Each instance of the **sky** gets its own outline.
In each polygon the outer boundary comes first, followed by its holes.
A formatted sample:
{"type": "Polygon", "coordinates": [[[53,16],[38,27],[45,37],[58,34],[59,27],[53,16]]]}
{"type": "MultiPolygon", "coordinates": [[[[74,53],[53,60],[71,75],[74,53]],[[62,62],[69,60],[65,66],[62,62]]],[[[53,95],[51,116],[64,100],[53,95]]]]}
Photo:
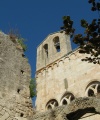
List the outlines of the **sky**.
{"type": "MultiPolygon", "coordinates": [[[[88,0],[0,0],[0,31],[2,31],[7,34],[8,34],[11,29],[16,30],[20,33],[22,37],[26,39],[25,45],[26,43],[27,45],[27,50],[25,53],[25,54],[28,59],[31,66],[32,74],[32,78],[34,78],[36,69],[36,49],[39,44],[51,33],[59,31],[61,26],[63,25],[62,17],[65,16],[69,15],[74,22],[74,28],[76,29],[76,33],[82,33],[83,31],[83,30],[80,26],[80,20],[84,18],[85,19],[89,22],[94,18],[95,18],[99,15],[98,14],[97,12],[91,12],[90,7],[91,9],[91,5],[89,3],[88,5],[88,0]]],[[[76,45],[72,43],[72,47],[73,49],[76,48],[76,45]]]]}

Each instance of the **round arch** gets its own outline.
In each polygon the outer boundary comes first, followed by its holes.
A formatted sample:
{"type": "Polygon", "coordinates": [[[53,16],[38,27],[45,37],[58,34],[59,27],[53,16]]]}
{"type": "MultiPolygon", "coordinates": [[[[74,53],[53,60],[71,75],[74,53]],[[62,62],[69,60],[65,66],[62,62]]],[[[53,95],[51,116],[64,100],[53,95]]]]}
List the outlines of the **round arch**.
{"type": "Polygon", "coordinates": [[[66,105],[71,104],[69,103],[75,99],[74,95],[70,92],[65,92],[61,98],[60,103],[60,105],[66,105]]]}
{"type": "Polygon", "coordinates": [[[52,99],[48,101],[46,105],[46,110],[49,110],[54,108],[58,106],[59,106],[58,101],[56,99],[52,99]]]}
{"type": "Polygon", "coordinates": [[[99,93],[100,95],[100,82],[95,80],[95,81],[90,82],[87,86],[85,90],[85,92],[86,96],[90,97],[97,96],[99,93]]]}

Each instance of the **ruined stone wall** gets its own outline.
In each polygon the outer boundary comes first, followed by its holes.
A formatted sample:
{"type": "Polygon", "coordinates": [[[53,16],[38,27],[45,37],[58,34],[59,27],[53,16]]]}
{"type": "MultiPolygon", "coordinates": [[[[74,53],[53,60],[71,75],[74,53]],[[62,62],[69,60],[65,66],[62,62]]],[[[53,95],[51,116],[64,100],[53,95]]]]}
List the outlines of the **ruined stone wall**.
{"type": "Polygon", "coordinates": [[[61,106],[57,107],[52,110],[46,111],[47,112],[38,113],[35,115],[30,117],[29,120],[99,120],[100,118],[100,95],[99,98],[91,97],[85,97],[77,98],[74,100],[68,105],[61,106]]]}
{"type": "Polygon", "coordinates": [[[10,39],[10,37],[9,36],[4,34],[5,33],[0,32],[0,120],[27,120],[28,117],[33,113],[32,108],[32,103],[30,97],[29,86],[31,74],[30,64],[29,66],[28,61],[24,56],[22,48],[18,43],[17,40],[10,39]]]}

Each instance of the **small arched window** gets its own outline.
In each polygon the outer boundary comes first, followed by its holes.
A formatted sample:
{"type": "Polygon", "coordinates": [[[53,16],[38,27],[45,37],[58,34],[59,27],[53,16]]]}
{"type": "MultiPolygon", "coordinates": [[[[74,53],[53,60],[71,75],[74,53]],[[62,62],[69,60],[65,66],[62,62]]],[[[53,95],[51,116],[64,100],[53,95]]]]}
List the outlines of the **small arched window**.
{"type": "Polygon", "coordinates": [[[46,106],[46,109],[49,110],[54,108],[58,106],[58,104],[57,100],[53,99],[49,100],[46,106]]]}
{"type": "Polygon", "coordinates": [[[67,92],[62,96],[61,101],[61,105],[66,105],[71,104],[69,103],[75,99],[75,98],[73,94],[69,92],[67,92]]]}
{"type": "Polygon", "coordinates": [[[48,57],[48,44],[45,44],[44,46],[44,50],[47,57],[48,57]]]}
{"type": "Polygon", "coordinates": [[[59,37],[57,36],[52,40],[54,41],[54,45],[56,49],[57,52],[60,52],[60,44],[59,37]]]}
{"type": "Polygon", "coordinates": [[[94,81],[92,82],[87,86],[86,91],[87,96],[91,97],[95,96],[100,95],[100,82],[98,81],[94,81]]]}

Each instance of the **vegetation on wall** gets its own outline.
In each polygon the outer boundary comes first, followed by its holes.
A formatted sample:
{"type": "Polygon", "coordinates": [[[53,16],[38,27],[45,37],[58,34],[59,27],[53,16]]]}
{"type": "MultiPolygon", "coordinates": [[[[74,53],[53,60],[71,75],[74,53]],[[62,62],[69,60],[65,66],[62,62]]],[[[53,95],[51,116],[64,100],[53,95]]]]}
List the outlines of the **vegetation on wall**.
{"type": "Polygon", "coordinates": [[[71,36],[73,40],[74,43],[79,45],[80,47],[79,52],[84,54],[86,53],[92,55],[89,57],[85,57],[87,58],[82,59],[82,61],[86,61],[91,62],[95,64],[100,64],[100,12],[99,14],[100,10],[100,1],[96,2],[96,0],[88,0],[88,3],[92,5],[91,7],[91,11],[98,11],[99,17],[95,19],[91,20],[91,23],[89,23],[84,19],[81,20],[81,27],[85,28],[84,29],[84,34],[78,34],[74,35],[75,31],[75,29],[73,27],[73,22],[70,17],[71,16],[64,16],[63,19],[63,26],[60,28],[64,31],[65,31],[66,34],[71,36]]]}
{"type": "Polygon", "coordinates": [[[27,50],[27,47],[25,43],[25,39],[21,37],[21,35],[15,30],[11,29],[9,33],[8,34],[11,40],[15,43],[17,43],[18,42],[21,46],[24,52],[25,51],[27,50]]]}
{"type": "Polygon", "coordinates": [[[30,87],[29,85],[30,91],[30,97],[32,98],[36,96],[36,83],[35,78],[32,78],[30,82],[30,87]]]}
{"type": "Polygon", "coordinates": [[[25,40],[25,39],[21,37],[17,38],[18,42],[21,46],[23,49],[23,51],[26,51],[27,49],[27,47],[25,43],[24,44],[25,40]]]}

